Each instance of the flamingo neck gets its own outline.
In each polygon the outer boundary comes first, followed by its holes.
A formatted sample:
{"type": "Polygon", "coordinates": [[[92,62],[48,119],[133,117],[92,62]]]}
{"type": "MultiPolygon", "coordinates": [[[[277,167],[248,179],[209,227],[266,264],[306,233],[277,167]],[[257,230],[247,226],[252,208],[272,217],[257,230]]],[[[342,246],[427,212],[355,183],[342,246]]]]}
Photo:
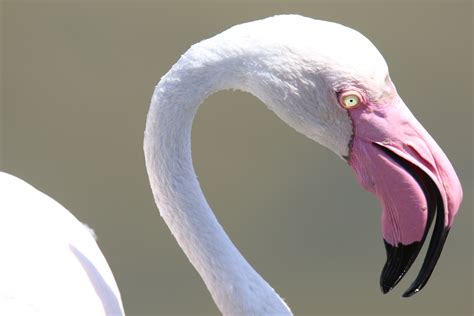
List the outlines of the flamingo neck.
{"type": "Polygon", "coordinates": [[[145,133],[144,146],[146,165],[153,194],[161,215],[184,252],[205,283],[213,299],[221,312],[226,315],[286,315],[291,313],[288,307],[273,289],[250,265],[243,257],[222,228],[208,204],[199,185],[192,163],[191,148],[191,135],[192,123],[199,106],[208,96],[219,90],[232,88],[250,92],[244,79],[245,67],[239,58],[228,58],[224,61],[209,50],[204,58],[193,46],[162,79],[155,89],[148,114],[145,133]]]}

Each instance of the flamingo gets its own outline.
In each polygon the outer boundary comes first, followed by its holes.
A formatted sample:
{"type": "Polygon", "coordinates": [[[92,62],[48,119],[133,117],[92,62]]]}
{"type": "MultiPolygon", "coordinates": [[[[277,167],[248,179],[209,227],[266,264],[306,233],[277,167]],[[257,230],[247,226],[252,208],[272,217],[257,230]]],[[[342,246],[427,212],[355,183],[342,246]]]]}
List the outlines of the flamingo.
{"type": "MultiPolygon", "coordinates": [[[[462,199],[462,189],[451,163],[440,148],[403,103],[390,79],[386,62],[371,42],[358,32],[338,24],[292,15],[284,15],[239,25],[191,47],[159,82],[155,89],[147,118],[144,141],[145,162],[154,198],[161,215],[190,261],[202,278],[218,308],[224,315],[290,315],[291,311],[286,303],[275,291],[248,263],[229,239],[210,208],[199,185],[192,163],[190,142],[192,121],[200,104],[212,93],[225,89],[239,89],[255,95],[291,127],[331,150],[350,165],[362,187],[376,195],[382,206],[382,234],[388,257],[380,278],[382,292],[387,293],[400,281],[415,260],[426,238],[431,222],[435,221],[432,237],[420,273],[403,296],[411,296],[423,288],[433,271],[462,199]]],[[[0,315],[124,315],[120,293],[111,271],[95,240],[93,232],[56,201],[14,176],[0,172],[0,247],[2,254],[0,265],[0,315]]]]}
{"type": "Polygon", "coordinates": [[[409,297],[421,290],[428,280],[435,266],[462,199],[462,188],[453,167],[441,149],[411,113],[398,94],[390,78],[386,62],[373,44],[360,33],[342,25],[294,15],[281,15],[235,26],[213,37],[193,45],[161,79],[155,88],[147,117],[144,141],[145,160],[151,188],[160,214],[189,260],[200,275],[221,313],[225,315],[289,315],[291,311],[286,303],[275,291],[248,263],[225,233],[205,199],[193,167],[191,153],[191,130],[193,119],[201,103],[214,92],[227,89],[242,90],[255,96],[287,124],[302,134],[330,149],[350,165],[362,187],[371,192],[379,199],[382,209],[381,226],[387,257],[380,279],[381,291],[386,294],[401,280],[416,258],[426,238],[431,222],[435,222],[427,253],[418,276],[403,296],[409,297]]]}

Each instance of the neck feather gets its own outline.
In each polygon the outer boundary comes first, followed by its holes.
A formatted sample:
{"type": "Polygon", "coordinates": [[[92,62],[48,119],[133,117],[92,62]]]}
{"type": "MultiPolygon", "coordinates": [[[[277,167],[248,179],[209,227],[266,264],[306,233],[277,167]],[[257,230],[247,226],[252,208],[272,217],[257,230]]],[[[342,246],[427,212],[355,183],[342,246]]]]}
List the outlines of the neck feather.
{"type": "Polygon", "coordinates": [[[249,88],[249,82],[245,75],[251,65],[245,63],[246,59],[240,57],[238,52],[213,48],[212,41],[208,40],[192,47],[162,79],[155,89],[147,119],[144,144],[146,164],[153,194],[161,215],[184,252],[204,281],[220,311],[226,315],[283,315],[290,314],[289,308],[263,278],[253,269],[236,248],[224,231],[209,206],[200,187],[192,164],[191,149],[191,135],[192,123],[199,106],[210,94],[223,89],[239,89],[252,93],[264,101],[264,95],[257,90],[249,88]]]}

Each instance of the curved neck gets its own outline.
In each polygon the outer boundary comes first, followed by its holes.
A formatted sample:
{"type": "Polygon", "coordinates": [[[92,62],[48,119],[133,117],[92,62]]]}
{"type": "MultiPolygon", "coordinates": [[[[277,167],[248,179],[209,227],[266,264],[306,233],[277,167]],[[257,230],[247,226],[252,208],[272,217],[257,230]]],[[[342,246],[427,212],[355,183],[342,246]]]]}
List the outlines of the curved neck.
{"type": "Polygon", "coordinates": [[[207,202],[200,187],[192,164],[191,149],[191,132],[193,120],[199,106],[209,95],[219,90],[233,88],[247,91],[259,95],[253,91],[249,91],[245,76],[247,65],[237,55],[221,58],[212,49],[204,48],[201,42],[200,47],[192,47],[162,79],[155,89],[147,119],[144,144],[146,164],[153,194],[161,215],[184,252],[204,281],[220,311],[227,315],[276,315],[291,314],[289,308],[278,295],[258,273],[246,261],[228,237],[214,215],[207,202]]]}

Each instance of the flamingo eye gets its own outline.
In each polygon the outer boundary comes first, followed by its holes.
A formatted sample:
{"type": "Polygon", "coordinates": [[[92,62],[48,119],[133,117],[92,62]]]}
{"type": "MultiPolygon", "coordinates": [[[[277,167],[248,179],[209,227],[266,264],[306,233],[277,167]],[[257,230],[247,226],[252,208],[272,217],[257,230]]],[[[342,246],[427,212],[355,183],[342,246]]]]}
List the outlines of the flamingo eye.
{"type": "Polygon", "coordinates": [[[349,109],[353,108],[357,106],[361,103],[360,97],[354,94],[348,94],[350,95],[343,96],[342,100],[342,104],[341,104],[344,108],[349,109]]]}
{"type": "Polygon", "coordinates": [[[354,91],[347,91],[349,92],[345,92],[340,95],[339,96],[339,104],[344,108],[349,110],[354,108],[362,104],[363,103],[362,98],[362,97],[358,92],[354,91]]]}

